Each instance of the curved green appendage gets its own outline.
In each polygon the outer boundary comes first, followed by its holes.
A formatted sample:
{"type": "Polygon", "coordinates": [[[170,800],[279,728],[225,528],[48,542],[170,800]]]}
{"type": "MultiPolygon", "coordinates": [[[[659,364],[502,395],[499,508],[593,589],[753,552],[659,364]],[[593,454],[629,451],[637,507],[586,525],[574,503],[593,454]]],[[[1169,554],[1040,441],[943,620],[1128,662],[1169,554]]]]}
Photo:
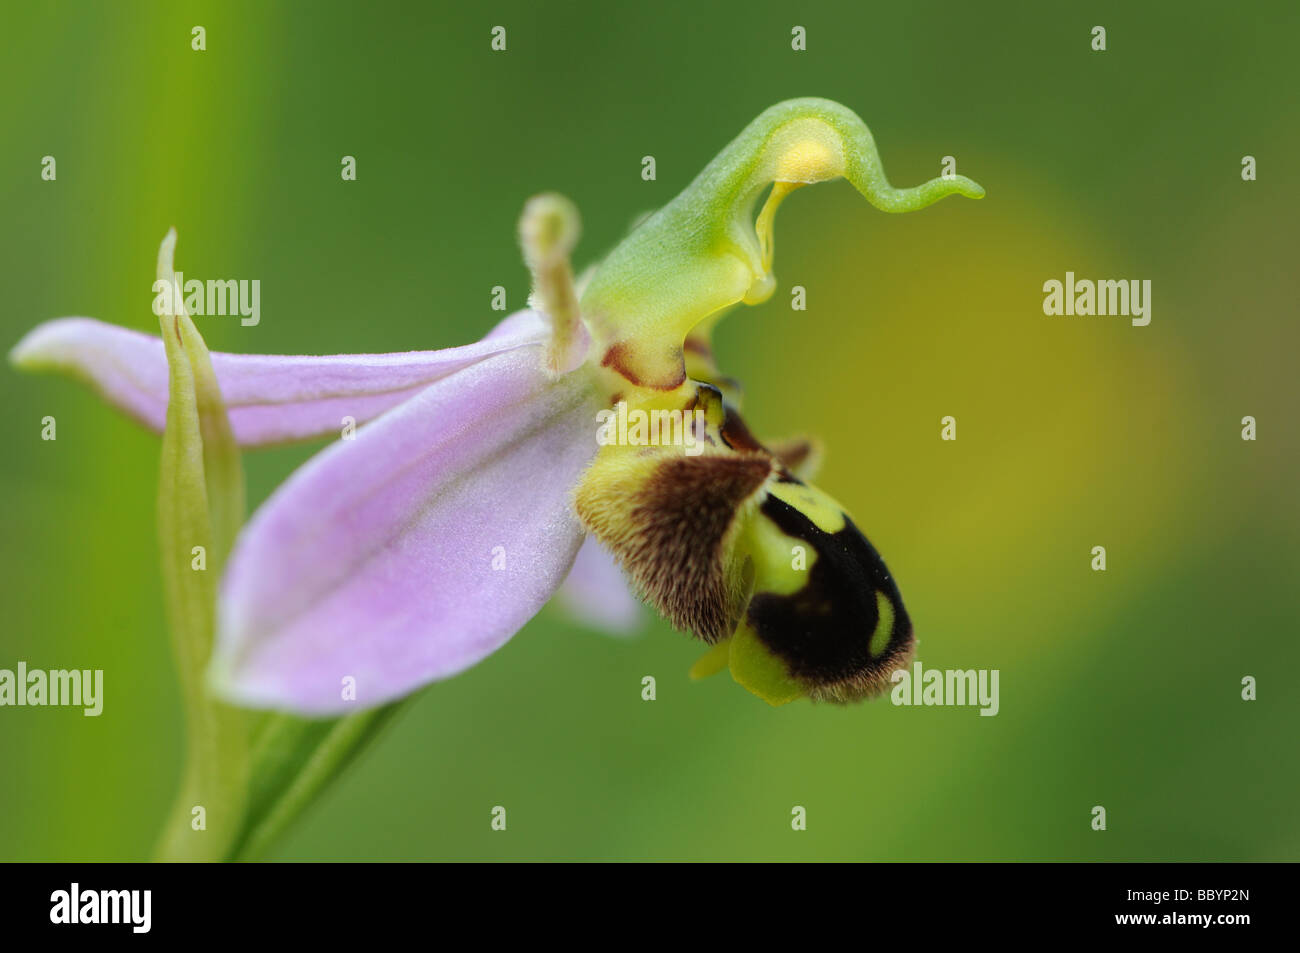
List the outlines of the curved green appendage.
{"type": "Polygon", "coordinates": [[[806,97],[780,103],[763,112],[704,169],[691,185],[629,235],[603,262],[584,291],[580,305],[598,351],[595,358],[636,385],[669,390],[685,381],[682,341],[704,319],[739,302],[758,303],[770,296],[776,285],[771,273],[773,216],[782,198],[798,187],[843,176],[876,208],[889,212],[917,211],[952,193],[980,199],[984,189],[964,176],[933,179],[916,187],[899,189],[889,185],[869,129],[854,112],[830,100],[806,97]],[[773,190],[756,223],[752,217],[757,199],[770,183],[773,190]]]}

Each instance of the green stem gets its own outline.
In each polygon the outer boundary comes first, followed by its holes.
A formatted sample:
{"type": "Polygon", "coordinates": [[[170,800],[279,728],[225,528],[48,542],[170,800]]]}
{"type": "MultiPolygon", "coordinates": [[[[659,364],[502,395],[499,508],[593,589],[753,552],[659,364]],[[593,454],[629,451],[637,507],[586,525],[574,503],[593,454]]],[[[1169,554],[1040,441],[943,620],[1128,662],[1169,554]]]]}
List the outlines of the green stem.
{"type": "Polygon", "coordinates": [[[339,775],[406,704],[404,700],[339,719],[319,721],[276,714],[267,721],[253,746],[252,758],[252,785],[246,826],[230,849],[227,859],[248,860],[263,856],[272,844],[315,798],[328,783],[339,775]]]}

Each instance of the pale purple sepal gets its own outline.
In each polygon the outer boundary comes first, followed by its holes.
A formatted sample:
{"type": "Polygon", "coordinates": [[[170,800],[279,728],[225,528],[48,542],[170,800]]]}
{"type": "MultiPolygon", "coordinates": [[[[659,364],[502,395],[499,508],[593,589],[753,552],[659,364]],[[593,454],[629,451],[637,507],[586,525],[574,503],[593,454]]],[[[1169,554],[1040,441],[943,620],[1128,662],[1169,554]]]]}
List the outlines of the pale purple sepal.
{"type": "MultiPolygon", "coordinates": [[[[550,324],[538,313],[524,310],[508,317],[480,342],[436,351],[324,356],[232,354],[214,351],[211,357],[236,438],[241,447],[264,446],[342,434],[349,417],[357,426],[412,397],[430,384],[491,355],[546,339],[550,324]]],[[[11,352],[11,360],[26,367],[68,372],[86,381],[108,401],[159,433],[166,414],[168,371],[160,338],[80,316],[46,321],[27,334],[11,352]]]]}
{"type": "Polygon", "coordinates": [[[589,534],[580,549],[568,576],[557,592],[556,603],[567,613],[582,623],[610,634],[624,636],[636,634],[644,624],[643,606],[630,590],[625,576],[607,549],[589,534]]]}
{"type": "Polygon", "coordinates": [[[570,491],[597,449],[594,397],[582,372],[554,380],[544,369],[545,349],[542,344],[510,349],[450,375],[316,456],[280,487],[252,519],[237,543],[223,583],[213,675],[218,690],[240,704],[328,715],[380,704],[473,665],[503,644],[551,597],[568,572],[584,535],[570,504],[570,491]],[[355,679],[356,701],[346,700],[347,679],[355,679]]]}

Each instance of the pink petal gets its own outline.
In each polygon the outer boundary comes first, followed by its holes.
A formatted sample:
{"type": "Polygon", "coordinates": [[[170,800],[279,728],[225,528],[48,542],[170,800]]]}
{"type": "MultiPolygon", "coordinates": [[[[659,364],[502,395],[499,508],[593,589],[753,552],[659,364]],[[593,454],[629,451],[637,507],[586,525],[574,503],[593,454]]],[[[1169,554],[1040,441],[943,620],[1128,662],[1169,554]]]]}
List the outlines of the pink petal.
{"type": "MultiPolygon", "coordinates": [[[[293,356],[212,353],[213,364],[238,443],[248,448],[341,434],[346,416],[360,425],[419,393],[426,386],[491,355],[542,340],[549,332],[547,321],[538,313],[524,310],[507,318],[480,342],[450,349],[373,355],[293,356]]],[[[157,432],[162,430],[167,402],[167,368],[160,338],[88,318],[72,317],[47,321],[34,329],[11,351],[12,362],[29,368],[65,371],[85,380],[107,400],[157,432]]]]}
{"type": "Polygon", "coordinates": [[[610,553],[590,534],[580,548],[571,571],[556,594],[556,601],[561,608],[580,622],[609,634],[626,636],[636,633],[645,622],[641,602],[631,593],[625,576],[610,553]]]}
{"type": "Polygon", "coordinates": [[[554,379],[545,372],[543,344],[496,354],[442,379],[357,432],[354,439],[333,443],[296,472],[255,515],[235,547],[223,587],[213,676],[220,691],[240,704],[322,714],[373,706],[471,666],[503,644],[550,598],[570,568],[583,536],[569,493],[596,450],[596,405],[584,373],[554,379]],[[355,679],[356,701],[343,698],[346,678],[355,679]]]}

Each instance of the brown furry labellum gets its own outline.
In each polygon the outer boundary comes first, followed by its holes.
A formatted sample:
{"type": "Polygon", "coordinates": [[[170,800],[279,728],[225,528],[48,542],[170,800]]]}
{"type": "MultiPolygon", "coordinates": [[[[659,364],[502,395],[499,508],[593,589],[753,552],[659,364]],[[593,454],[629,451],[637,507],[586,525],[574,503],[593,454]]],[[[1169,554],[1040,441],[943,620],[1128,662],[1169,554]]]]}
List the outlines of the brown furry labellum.
{"type": "Polygon", "coordinates": [[[631,448],[611,446],[603,448],[574,498],[578,515],[601,542],[611,550],[643,597],[659,609],[672,625],[712,643],[731,635],[743,611],[748,587],[731,553],[737,530],[775,466],[773,459],[763,452],[714,452],[692,457],[683,455],[680,448],[631,448]]]}
{"type": "Polygon", "coordinates": [[[820,446],[804,437],[764,446],[714,385],[697,381],[684,409],[703,413],[693,432],[700,452],[694,456],[677,446],[603,444],[575,492],[575,509],[586,527],[615,556],[638,593],[676,627],[713,645],[742,634],[741,669],[735,667],[735,642],[730,650],[733,675],[749,688],[776,704],[802,693],[814,699],[847,703],[883,692],[894,669],[906,663],[913,646],[912,627],[892,576],[875,549],[833,499],[801,479],[817,467],[820,446]],[[754,650],[777,663],[755,666],[754,650]]]}

